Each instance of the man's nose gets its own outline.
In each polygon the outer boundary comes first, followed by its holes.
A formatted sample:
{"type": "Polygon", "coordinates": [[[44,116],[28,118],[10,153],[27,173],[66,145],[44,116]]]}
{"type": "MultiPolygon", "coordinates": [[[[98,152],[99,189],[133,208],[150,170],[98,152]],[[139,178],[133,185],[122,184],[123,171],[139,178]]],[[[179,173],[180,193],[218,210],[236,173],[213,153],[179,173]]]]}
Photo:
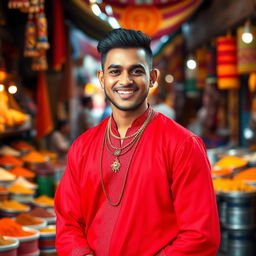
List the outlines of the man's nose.
{"type": "Polygon", "coordinates": [[[133,83],[133,80],[129,73],[124,72],[121,77],[120,82],[121,85],[129,85],[133,83]]]}

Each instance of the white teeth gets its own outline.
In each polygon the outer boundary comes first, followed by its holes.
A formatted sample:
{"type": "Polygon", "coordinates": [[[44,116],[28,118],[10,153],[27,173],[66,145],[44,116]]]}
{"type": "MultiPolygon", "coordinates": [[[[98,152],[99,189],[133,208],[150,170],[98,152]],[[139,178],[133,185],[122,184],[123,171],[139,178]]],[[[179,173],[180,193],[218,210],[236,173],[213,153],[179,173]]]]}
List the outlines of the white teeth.
{"type": "Polygon", "coordinates": [[[129,94],[133,93],[133,91],[118,91],[119,94],[129,94]]]}

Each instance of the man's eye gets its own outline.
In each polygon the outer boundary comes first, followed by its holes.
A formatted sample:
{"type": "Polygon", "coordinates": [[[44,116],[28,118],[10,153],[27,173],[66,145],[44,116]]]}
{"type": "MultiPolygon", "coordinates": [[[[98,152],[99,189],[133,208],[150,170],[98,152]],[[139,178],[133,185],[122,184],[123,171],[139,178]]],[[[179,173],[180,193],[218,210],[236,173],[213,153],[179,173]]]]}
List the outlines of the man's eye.
{"type": "Polygon", "coordinates": [[[144,71],[140,69],[136,69],[131,72],[134,74],[135,74],[139,75],[144,73],[144,71]]]}
{"type": "Polygon", "coordinates": [[[120,71],[118,70],[110,70],[109,73],[113,75],[116,75],[120,73],[120,71]]]}

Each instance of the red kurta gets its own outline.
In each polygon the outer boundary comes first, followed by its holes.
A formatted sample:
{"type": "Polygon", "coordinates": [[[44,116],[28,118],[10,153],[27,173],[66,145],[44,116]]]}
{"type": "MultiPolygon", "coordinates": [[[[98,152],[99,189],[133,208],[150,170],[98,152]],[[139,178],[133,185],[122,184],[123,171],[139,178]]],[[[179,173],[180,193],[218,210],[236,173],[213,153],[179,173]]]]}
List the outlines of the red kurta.
{"type": "MultiPolygon", "coordinates": [[[[132,160],[121,204],[115,208],[108,204],[102,190],[102,186],[100,178],[100,159],[103,140],[108,118],[104,120],[101,124],[87,131],[76,140],[69,151],[68,157],[67,168],[61,181],[55,196],[55,208],[57,216],[57,231],[56,244],[58,255],[75,255],[80,256],[91,253],[98,256],[151,256],[156,255],[179,256],[216,256],[219,244],[219,226],[217,210],[210,172],[210,166],[205,153],[205,149],[200,139],[170,119],[159,113],[155,112],[153,118],[146,128],[140,140],[132,160]]],[[[124,180],[125,173],[131,152],[119,157],[122,167],[118,173],[113,173],[110,166],[115,157],[111,155],[104,148],[103,161],[103,178],[109,197],[115,203],[120,196],[124,180]]],[[[148,109],[145,114],[135,120],[126,135],[133,134],[143,123],[149,111],[148,109]]],[[[113,121],[112,128],[116,134],[117,129],[113,121]]],[[[120,143],[116,139],[113,143],[120,143]]]]}

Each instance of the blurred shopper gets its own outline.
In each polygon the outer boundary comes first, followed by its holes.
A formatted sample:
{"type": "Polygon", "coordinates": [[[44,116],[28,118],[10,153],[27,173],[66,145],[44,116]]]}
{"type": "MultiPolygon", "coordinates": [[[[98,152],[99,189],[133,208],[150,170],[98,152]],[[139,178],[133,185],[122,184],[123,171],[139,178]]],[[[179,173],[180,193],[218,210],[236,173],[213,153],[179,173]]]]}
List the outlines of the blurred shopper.
{"type": "Polygon", "coordinates": [[[155,255],[178,256],[215,256],[218,250],[220,233],[216,202],[211,178],[209,162],[201,139],[162,114],[155,111],[147,103],[149,88],[153,86],[159,75],[159,71],[152,68],[152,52],[150,48],[150,38],[140,31],[121,29],[117,29],[108,33],[98,44],[98,50],[101,54],[102,70],[98,72],[98,77],[106,96],[111,103],[113,113],[110,118],[105,119],[97,126],[87,131],[74,142],[69,152],[67,167],[56,193],[55,202],[55,208],[57,216],[57,225],[56,246],[58,255],[137,256],[151,256],[155,255]]]}
{"type": "Polygon", "coordinates": [[[162,94],[158,94],[156,97],[155,105],[153,107],[154,110],[165,115],[166,116],[174,120],[175,120],[175,112],[173,108],[166,104],[166,95],[162,94]]]}
{"type": "Polygon", "coordinates": [[[94,114],[93,111],[93,101],[91,96],[85,96],[80,99],[81,105],[80,112],[79,110],[78,117],[78,135],[80,135],[87,130],[97,125],[97,119],[94,114]]]}
{"type": "Polygon", "coordinates": [[[65,160],[66,155],[70,146],[70,125],[68,121],[69,120],[59,120],[57,124],[56,129],[52,134],[50,138],[50,150],[53,152],[57,153],[59,159],[61,160],[65,160]]]}

